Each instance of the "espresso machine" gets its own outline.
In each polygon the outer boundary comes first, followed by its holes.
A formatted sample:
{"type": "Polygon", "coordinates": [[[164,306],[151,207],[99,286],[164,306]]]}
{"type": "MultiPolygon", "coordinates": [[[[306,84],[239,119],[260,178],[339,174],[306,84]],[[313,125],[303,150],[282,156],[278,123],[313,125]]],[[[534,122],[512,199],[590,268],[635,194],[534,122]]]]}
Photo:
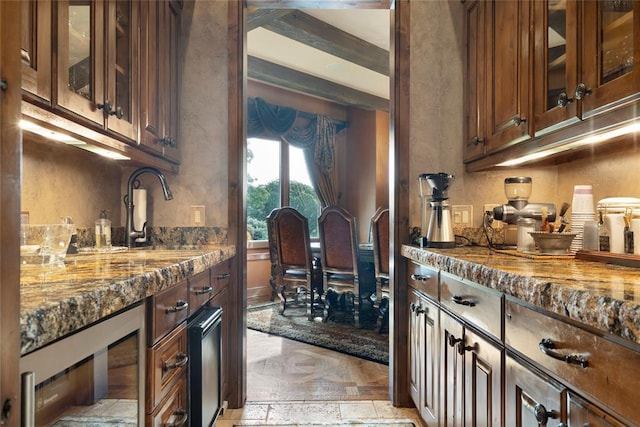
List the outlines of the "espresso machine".
{"type": "Polygon", "coordinates": [[[450,206],[448,199],[448,190],[449,186],[454,179],[454,176],[446,173],[441,172],[439,173],[432,173],[420,174],[418,177],[421,201],[421,228],[422,236],[420,242],[422,246],[437,248],[451,248],[455,247],[455,237],[453,231],[450,206]]]}
{"type": "Polygon", "coordinates": [[[521,218],[531,218],[541,223],[544,215],[549,222],[554,222],[556,218],[556,209],[554,203],[530,203],[528,200],[531,194],[532,185],[532,181],[531,177],[520,177],[507,177],[504,181],[504,191],[509,203],[494,207],[492,212],[487,213],[491,220],[495,219],[506,223],[505,242],[506,245],[515,245],[517,233],[517,221],[521,218]]]}

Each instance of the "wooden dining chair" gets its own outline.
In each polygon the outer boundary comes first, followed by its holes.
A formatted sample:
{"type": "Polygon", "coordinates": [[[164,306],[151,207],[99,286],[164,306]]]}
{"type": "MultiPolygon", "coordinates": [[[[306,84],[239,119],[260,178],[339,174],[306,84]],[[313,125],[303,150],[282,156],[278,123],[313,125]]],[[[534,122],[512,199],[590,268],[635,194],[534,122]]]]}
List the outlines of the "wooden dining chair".
{"type": "Polygon", "coordinates": [[[377,328],[380,333],[388,323],[389,293],[389,260],[390,256],[389,245],[389,208],[379,207],[371,219],[372,238],[374,259],[374,267],[376,283],[376,292],[373,306],[377,313],[377,328]]]}
{"type": "Polygon", "coordinates": [[[301,296],[305,297],[306,313],[309,320],[313,319],[312,313],[314,294],[311,284],[312,264],[309,233],[308,220],[296,210],[290,207],[281,207],[273,210],[269,215],[267,221],[268,227],[269,249],[271,261],[271,284],[273,294],[277,294],[281,301],[280,313],[284,314],[288,303],[292,300],[299,301],[301,296]]]}
{"type": "Polygon", "coordinates": [[[322,300],[324,304],[324,313],[323,320],[326,321],[333,316],[335,310],[341,305],[340,301],[345,302],[344,307],[348,310],[353,310],[355,327],[360,328],[360,317],[361,301],[358,262],[358,247],[355,217],[343,208],[338,206],[329,206],[324,208],[318,220],[318,230],[320,241],[320,246],[323,280],[323,289],[322,300]]]}

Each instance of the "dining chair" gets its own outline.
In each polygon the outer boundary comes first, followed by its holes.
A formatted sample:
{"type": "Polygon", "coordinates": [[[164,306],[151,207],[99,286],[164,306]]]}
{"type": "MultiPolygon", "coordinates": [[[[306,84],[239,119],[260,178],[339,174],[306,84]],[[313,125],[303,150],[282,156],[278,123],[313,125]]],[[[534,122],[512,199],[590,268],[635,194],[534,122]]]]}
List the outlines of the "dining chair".
{"type": "Polygon", "coordinates": [[[389,209],[384,207],[379,207],[371,219],[372,238],[374,259],[374,267],[376,283],[376,292],[373,306],[377,313],[377,325],[378,333],[382,331],[384,327],[388,325],[389,291],[389,257],[390,253],[389,248],[389,209]]]}
{"type": "Polygon", "coordinates": [[[306,313],[309,320],[313,319],[312,312],[314,297],[314,291],[311,283],[312,265],[308,220],[296,210],[290,207],[283,207],[272,210],[267,219],[270,257],[271,261],[271,277],[272,295],[277,294],[281,301],[280,313],[284,314],[288,304],[292,299],[298,303],[302,295],[305,299],[306,313]]]}
{"type": "Polygon", "coordinates": [[[358,247],[355,217],[342,207],[338,206],[329,206],[324,208],[318,220],[318,227],[323,279],[323,288],[322,301],[324,305],[323,322],[333,317],[334,311],[343,305],[345,309],[353,312],[355,326],[360,329],[360,316],[361,302],[358,261],[358,247]]]}

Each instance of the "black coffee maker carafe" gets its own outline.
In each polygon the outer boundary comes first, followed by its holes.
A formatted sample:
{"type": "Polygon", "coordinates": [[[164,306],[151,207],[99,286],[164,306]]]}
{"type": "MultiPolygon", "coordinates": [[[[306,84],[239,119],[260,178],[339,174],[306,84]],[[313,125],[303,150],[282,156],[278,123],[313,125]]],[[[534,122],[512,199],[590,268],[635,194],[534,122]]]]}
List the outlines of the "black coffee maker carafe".
{"type": "Polygon", "coordinates": [[[453,230],[450,207],[448,199],[448,189],[451,183],[455,179],[453,175],[441,172],[439,173],[432,173],[420,174],[418,178],[420,188],[421,206],[421,218],[422,236],[421,243],[423,246],[436,248],[451,248],[455,247],[455,238],[453,230]]]}

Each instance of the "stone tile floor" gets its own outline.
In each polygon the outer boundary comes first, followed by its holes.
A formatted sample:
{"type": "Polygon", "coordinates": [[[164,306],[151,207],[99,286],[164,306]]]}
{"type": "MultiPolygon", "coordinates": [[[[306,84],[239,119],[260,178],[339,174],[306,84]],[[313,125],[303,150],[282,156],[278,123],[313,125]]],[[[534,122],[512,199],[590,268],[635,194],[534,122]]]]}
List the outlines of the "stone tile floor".
{"type": "Polygon", "coordinates": [[[416,427],[421,426],[416,410],[412,408],[394,408],[389,401],[365,401],[309,402],[301,401],[299,402],[250,402],[240,409],[229,409],[225,411],[216,423],[216,427],[230,427],[239,425],[284,426],[323,425],[321,426],[344,425],[374,426],[385,425],[410,426],[412,422],[416,427]]]}

